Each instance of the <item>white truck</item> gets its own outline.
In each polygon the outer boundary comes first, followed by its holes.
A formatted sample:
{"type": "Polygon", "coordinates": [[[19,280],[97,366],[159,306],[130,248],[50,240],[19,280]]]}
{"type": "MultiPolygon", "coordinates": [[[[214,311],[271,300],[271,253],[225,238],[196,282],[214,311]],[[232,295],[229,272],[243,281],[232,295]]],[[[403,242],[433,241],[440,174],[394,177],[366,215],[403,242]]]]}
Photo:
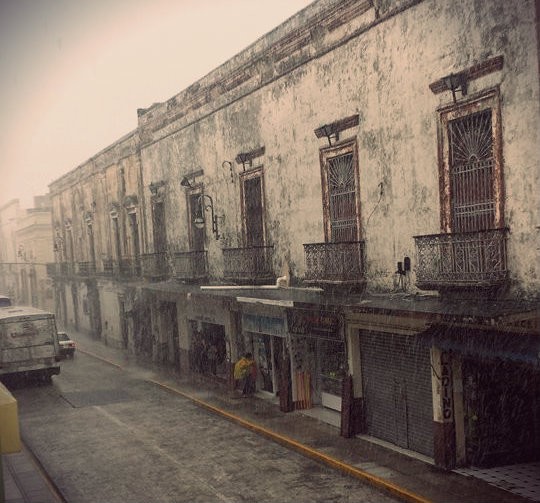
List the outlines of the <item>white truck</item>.
{"type": "Polygon", "coordinates": [[[52,376],[61,373],[59,364],[60,356],[58,338],[54,314],[33,307],[19,306],[10,306],[8,307],[0,307],[0,377],[16,375],[26,377],[37,377],[46,382],[50,382],[52,376]]]}

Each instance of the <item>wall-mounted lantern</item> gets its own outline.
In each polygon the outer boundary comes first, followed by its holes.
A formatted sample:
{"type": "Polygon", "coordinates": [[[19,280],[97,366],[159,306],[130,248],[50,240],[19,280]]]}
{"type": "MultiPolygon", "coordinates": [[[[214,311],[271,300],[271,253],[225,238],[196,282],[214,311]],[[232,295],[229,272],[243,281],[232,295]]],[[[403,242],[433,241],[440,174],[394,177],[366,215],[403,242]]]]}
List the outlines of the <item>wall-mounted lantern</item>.
{"type": "Polygon", "coordinates": [[[340,138],[340,133],[354,127],[358,126],[359,122],[359,113],[354,115],[350,116],[331,123],[325,124],[314,130],[314,132],[317,138],[326,137],[331,148],[340,138]]]}
{"type": "Polygon", "coordinates": [[[239,153],[235,159],[238,164],[242,164],[243,170],[245,173],[246,169],[246,163],[250,168],[251,164],[251,159],[248,154],[249,153],[239,153]]]}
{"type": "Polygon", "coordinates": [[[253,165],[253,160],[264,155],[265,153],[265,146],[262,146],[247,152],[242,152],[238,154],[235,158],[235,162],[238,164],[242,164],[243,170],[245,173],[246,168],[250,169],[253,165]]]}
{"type": "Polygon", "coordinates": [[[151,193],[153,196],[157,196],[158,195],[160,191],[159,189],[165,185],[165,182],[162,180],[158,181],[160,182],[151,182],[149,186],[147,187],[149,188],[151,193]]]}
{"type": "Polygon", "coordinates": [[[452,92],[453,99],[454,105],[456,102],[456,90],[461,90],[462,96],[467,95],[467,79],[463,72],[455,74],[451,74],[443,78],[446,88],[452,92]]]}
{"type": "Polygon", "coordinates": [[[331,145],[332,147],[332,138],[335,142],[339,141],[339,132],[337,131],[330,125],[325,124],[321,127],[322,133],[327,139],[330,147],[331,145]]]}
{"type": "MultiPolygon", "coordinates": [[[[204,194],[200,194],[198,198],[198,209],[193,221],[194,226],[198,229],[203,229],[206,221],[204,216],[206,211],[210,210],[211,216],[212,231],[214,234],[217,241],[220,237],[218,227],[218,218],[215,214],[214,209],[213,200],[211,196],[204,194]]],[[[182,187],[193,189],[193,186],[187,177],[183,177],[180,183],[182,187]]]]}
{"type": "Polygon", "coordinates": [[[184,176],[181,181],[180,184],[182,187],[186,188],[193,189],[194,187],[188,178],[189,177],[184,176]]]}

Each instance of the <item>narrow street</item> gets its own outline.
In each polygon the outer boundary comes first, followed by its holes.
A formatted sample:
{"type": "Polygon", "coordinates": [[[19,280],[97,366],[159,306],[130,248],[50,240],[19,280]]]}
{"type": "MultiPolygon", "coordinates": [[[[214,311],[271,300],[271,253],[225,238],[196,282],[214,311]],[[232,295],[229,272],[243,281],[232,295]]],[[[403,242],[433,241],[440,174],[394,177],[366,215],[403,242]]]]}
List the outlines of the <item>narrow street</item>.
{"type": "Polygon", "coordinates": [[[390,497],[363,483],[286,448],[202,409],[188,400],[148,381],[152,372],[131,366],[125,371],[79,351],[74,359],[64,361],[60,375],[55,377],[51,386],[30,386],[14,390],[18,403],[23,436],[68,502],[206,501],[394,501],[390,497]]]}

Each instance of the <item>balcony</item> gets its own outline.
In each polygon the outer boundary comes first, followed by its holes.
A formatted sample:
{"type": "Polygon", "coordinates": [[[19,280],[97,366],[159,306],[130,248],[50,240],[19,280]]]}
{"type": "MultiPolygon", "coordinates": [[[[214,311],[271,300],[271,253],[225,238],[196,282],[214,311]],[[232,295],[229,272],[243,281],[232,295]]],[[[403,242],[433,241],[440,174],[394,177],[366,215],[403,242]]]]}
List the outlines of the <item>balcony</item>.
{"type": "Polygon", "coordinates": [[[208,276],[208,269],[207,252],[203,250],[202,251],[180,252],[175,253],[173,257],[174,278],[181,281],[195,282],[205,280],[208,276]]]}
{"type": "Polygon", "coordinates": [[[85,277],[89,277],[95,275],[96,271],[96,267],[95,263],[91,262],[78,262],[77,265],[77,272],[78,276],[85,277]]]}
{"type": "Polygon", "coordinates": [[[143,277],[154,280],[162,280],[169,277],[169,267],[166,252],[158,252],[160,253],[145,254],[140,257],[141,268],[143,277]]]}
{"type": "Polygon", "coordinates": [[[103,276],[112,277],[114,274],[116,268],[116,262],[109,258],[102,260],[102,274],[103,276]]]}
{"type": "Polygon", "coordinates": [[[66,278],[72,276],[74,271],[74,263],[68,262],[57,262],[53,263],[47,263],[46,265],[47,275],[52,278],[57,277],[64,277],[66,278]]]}
{"type": "MultiPolygon", "coordinates": [[[[59,268],[59,264],[57,263],[47,263],[46,266],[46,272],[48,277],[53,278],[57,276],[58,274],[59,268]]],[[[8,269],[6,269],[7,273],[8,269]]]]}
{"type": "Polygon", "coordinates": [[[130,256],[132,257],[122,257],[119,262],[119,273],[120,277],[125,278],[133,278],[141,276],[141,264],[140,257],[130,256]]]}
{"type": "Polygon", "coordinates": [[[508,275],[506,249],[506,244],[508,228],[461,233],[427,235],[414,237],[417,250],[417,287],[426,290],[476,289],[497,288],[507,281],[508,275]]]}
{"type": "Polygon", "coordinates": [[[304,244],[305,259],[306,265],[305,282],[309,284],[323,286],[337,286],[342,285],[350,287],[363,287],[365,283],[364,241],[354,241],[350,242],[335,242],[304,244]]]}
{"type": "Polygon", "coordinates": [[[223,249],[224,267],[224,277],[226,280],[241,284],[260,284],[275,281],[275,274],[273,268],[273,246],[256,246],[252,247],[223,249]]]}

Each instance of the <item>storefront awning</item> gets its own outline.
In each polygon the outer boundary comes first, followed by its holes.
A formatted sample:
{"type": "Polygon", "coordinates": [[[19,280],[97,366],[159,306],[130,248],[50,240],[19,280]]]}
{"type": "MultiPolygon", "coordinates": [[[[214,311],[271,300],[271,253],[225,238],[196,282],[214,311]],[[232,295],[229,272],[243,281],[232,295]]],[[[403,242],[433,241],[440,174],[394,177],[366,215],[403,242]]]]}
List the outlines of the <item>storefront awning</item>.
{"type": "Polygon", "coordinates": [[[418,337],[427,345],[434,346],[444,350],[451,350],[465,355],[488,359],[499,358],[505,360],[521,361],[540,366],[540,335],[523,333],[514,333],[466,328],[462,326],[454,326],[446,324],[434,324],[418,337]]]}

